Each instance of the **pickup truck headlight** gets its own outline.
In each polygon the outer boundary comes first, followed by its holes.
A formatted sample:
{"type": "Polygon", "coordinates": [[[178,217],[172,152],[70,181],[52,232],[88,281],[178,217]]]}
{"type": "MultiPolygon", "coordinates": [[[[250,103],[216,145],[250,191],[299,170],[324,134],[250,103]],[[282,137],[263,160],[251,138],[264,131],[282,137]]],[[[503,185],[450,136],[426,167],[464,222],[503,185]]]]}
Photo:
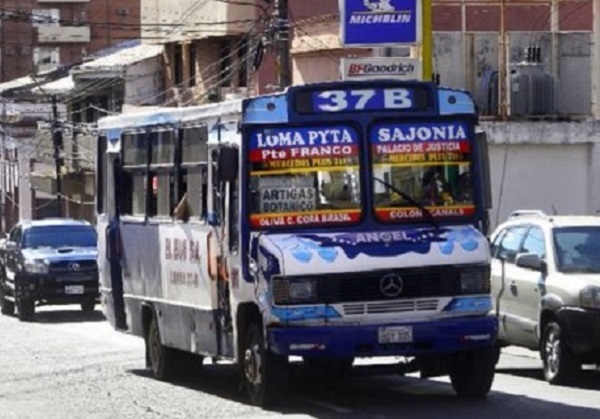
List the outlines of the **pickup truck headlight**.
{"type": "Polygon", "coordinates": [[[272,286],[274,301],[275,304],[300,304],[315,303],[317,300],[317,290],[316,281],[311,279],[294,279],[290,280],[286,279],[275,279],[272,286]]]}
{"type": "Polygon", "coordinates": [[[600,308],[600,287],[596,286],[587,286],[580,291],[580,300],[582,307],[587,308],[591,308],[595,309],[600,308]]]}
{"type": "Polygon", "coordinates": [[[486,294],[490,293],[491,286],[490,281],[490,271],[486,268],[482,267],[480,268],[470,268],[462,270],[460,275],[461,285],[462,294],[486,294]]]}
{"type": "Polygon", "coordinates": [[[44,260],[40,259],[36,259],[34,260],[29,260],[25,261],[24,267],[26,272],[30,273],[39,274],[45,274],[49,272],[49,267],[48,263],[44,260]]]}

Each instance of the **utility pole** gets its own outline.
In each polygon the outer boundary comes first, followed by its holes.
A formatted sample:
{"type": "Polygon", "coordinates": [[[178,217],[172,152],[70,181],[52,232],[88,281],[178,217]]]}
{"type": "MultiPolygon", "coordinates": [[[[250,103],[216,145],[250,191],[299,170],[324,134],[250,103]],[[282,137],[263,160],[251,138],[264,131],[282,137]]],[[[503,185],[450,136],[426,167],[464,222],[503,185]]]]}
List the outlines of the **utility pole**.
{"type": "Polygon", "coordinates": [[[421,50],[422,54],[422,76],[424,81],[434,81],[433,60],[433,37],[432,14],[432,0],[422,0],[421,6],[422,20],[422,35],[421,40],[422,46],[421,50]]]}
{"type": "Polygon", "coordinates": [[[61,155],[63,144],[63,132],[58,120],[57,98],[55,94],[52,97],[52,109],[53,113],[52,126],[52,135],[54,150],[54,157],[56,169],[56,190],[59,215],[61,217],[63,212],[62,207],[62,169],[64,161],[61,155]]]}
{"type": "Polygon", "coordinates": [[[288,7],[288,0],[276,0],[276,9],[275,13],[276,21],[276,50],[277,58],[278,80],[279,88],[282,90],[291,85],[290,62],[289,28],[288,7]]]}
{"type": "Polygon", "coordinates": [[[499,73],[498,71],[500,116],[502,121],[506,121],[510,113],[510,102],[509,81],[510,73],[508,68],[509,64],[508,50],[509,46],[508,35],[506,29],[506,0],[501,0],[500,22],[501,29],[499,47],[499,73]]]}

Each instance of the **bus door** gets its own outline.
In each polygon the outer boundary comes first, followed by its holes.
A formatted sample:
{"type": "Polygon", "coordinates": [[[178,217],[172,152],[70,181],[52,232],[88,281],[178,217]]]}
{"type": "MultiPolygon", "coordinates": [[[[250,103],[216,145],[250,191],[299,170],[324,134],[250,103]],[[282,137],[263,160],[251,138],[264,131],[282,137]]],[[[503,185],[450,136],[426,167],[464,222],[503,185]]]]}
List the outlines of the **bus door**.
{"type": "MultiPolygon", "coordinates": [[[[237,243],[239,239],[237,208],[238,148],[232,146],[219,144],[211,148],[210,155],[210,168],[209,181],[212,191],[209,202],[209,222],[214,226],[219,249],[219,256],[217,260],[217,288],[218,298],[217,321],[219,333],[219,354],[233,356],[234,352],[233,337],[233,322],[231,314],[230,291],[231,267],[232,262],[231,257],[233,253],[237,254],[237,243]]],[[[217,129],[221,129],[220,125],[217,129]]]]}
{"type": "Polygon", "coordinates": [[[125,330],[127,329],[123,292],[123,282],[121,266],[121,245],[119,209],[122,204],[121,181],[121,165],[120,151],[121,139],[119,135],[111,137],[109,132],[108,136],[100,137],[98,143],[97,186],[98,226],[98,262],[102,293],[102,303],[106,317],[115,328],[125,330]]]}

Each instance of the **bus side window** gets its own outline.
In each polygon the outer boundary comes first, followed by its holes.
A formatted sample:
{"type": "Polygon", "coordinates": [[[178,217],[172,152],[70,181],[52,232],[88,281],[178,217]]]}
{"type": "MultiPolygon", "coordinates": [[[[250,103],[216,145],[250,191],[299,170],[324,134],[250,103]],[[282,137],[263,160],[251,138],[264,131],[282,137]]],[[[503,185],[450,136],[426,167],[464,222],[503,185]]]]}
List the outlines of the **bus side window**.
{"type": "Polygon", "coordinates": [[[96,180],[96,210],[97,214],[102,214],[106,212],[107,208],[106,188],[107,166],[107,137],[104,135],[99,135],[97,143],[97,165],[96,169],[97,173],[96,180]]]}
{"type": "Polygon", "coordinates": [[[186,128],[180,130],[180,143],[178,175],[177,188],[177,208],[180,204],[185,205],[185,215],[184,219],[192,219],[198,220],[205,219],[207,215],[207,171],[208,149],[207,143],[208,137],[208,133],[206,125],[186,128]]]}
{"type": "Polygon", "coordinates": [[[150,133],[150,140],[151,148],[150,173],[148,189],[149,200],[148,217],[170,217],[174,206],[174,163],[176,135],[175,131],[166,129],[150,133]]]}
{"type": "Polygon", "coordinates": [[[114,197],[119,200],[119,207],[122,215],[146,216],[146,190],[148,163],[148,150],[146,138],[146,134],[142,132],[124,134],[122,138],[122,155],[123,165],[121,177],[121,195],[114,197]]]}

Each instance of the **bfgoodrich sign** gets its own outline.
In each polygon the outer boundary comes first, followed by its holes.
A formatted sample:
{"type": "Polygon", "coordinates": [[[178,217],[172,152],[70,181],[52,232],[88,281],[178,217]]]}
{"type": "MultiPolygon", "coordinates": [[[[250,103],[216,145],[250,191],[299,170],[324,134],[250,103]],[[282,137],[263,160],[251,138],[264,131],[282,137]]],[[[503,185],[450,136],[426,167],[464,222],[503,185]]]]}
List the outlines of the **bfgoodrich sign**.
{"type": "Polygon", "coordinates": [[[406,44],[411,45],[420,43],[421,23],[421,13],[420,0],[339,0],[341,24],[341,43],[345,46],[373,46],[406,44]]]}
{"type": "Polygon", "coordinates": [[[342,58],[341,63],[341,70],[342,80],[360,80],[383,79],[412,80],[422,80],[421,65],[418,59],[399,57],[383,57],[379,58],[373,57],[367,58],[342,58]]]}

